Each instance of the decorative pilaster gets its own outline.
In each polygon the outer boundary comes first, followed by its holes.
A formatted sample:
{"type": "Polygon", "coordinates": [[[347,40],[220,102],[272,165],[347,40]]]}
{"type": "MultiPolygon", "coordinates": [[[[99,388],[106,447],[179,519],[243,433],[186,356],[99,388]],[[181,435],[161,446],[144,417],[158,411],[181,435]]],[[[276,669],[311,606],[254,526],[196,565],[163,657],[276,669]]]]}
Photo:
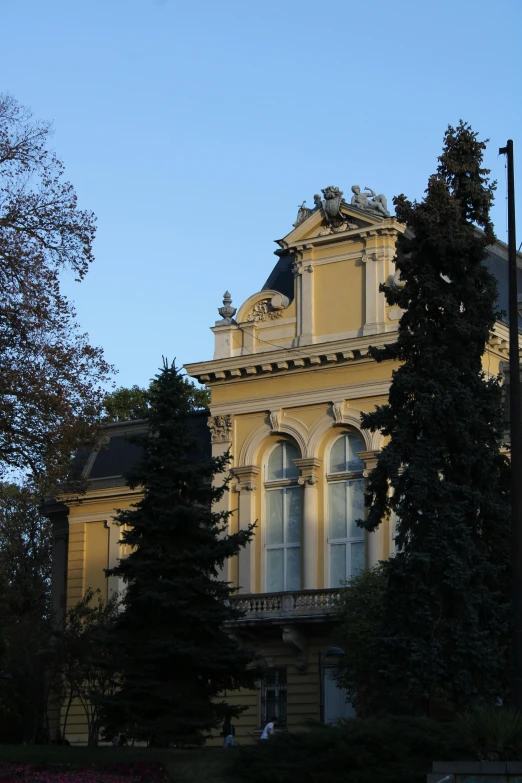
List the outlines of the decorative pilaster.
{"type": "MultiPolygon", "coordinates": [[[[233,424],[233,417],[229,414],[220,416],[213,416],[207,421],[210,430],[212,446],[212,457],[216,458],[223,457],[232,448],[233,424]]],[[[218,572],[218,579],[227,582],[235,582],[236,575],[231,573],[236,564],[232,559],[226,559],[218,572]]],[[[222,512],[227,513],[231,510],[231,494],[228,492],[224,492],[220,499],[214,502],[212,510],[218,513],[222,512]]],[[[214,476],[213,482],[215,486],[221,486],[223,477],[220,473],[214,476]]]]}
{"type": "MultiPolygon", "coordinates": [[[[384,536],[382,522],[374,532],[368,532],[368,556],[367,560],[369,569],[375,567],[379,561],[384,559],[384,536]]],[[[365,451],[358,452],[358,456],[363,460],[364,464],[363,477],[368,478],[370,474],[375,467],[378,459],[379,451],[365,451]]]]}
{"type": "Polygon", "coordinates": [[[313,343],[314,329],[313,269],[312,255],[313,249],[308,246],[304,246],[295,250],[296,254],[292,270],[296,279],[297,339],[298,345],[309,345],[313,343]]]}
{"type": "Polygon", "coordinates": [[[318,518],[318,496],[317,485],[319,478],[318,474],[323,460],[315,458],[299,458],[293,461],[302,473],[297,482],[304,487],[303,508],[303,589],[318,589],[318,560],[319,542],[318,537],[319,533],[318,518]]]}
{"type": "MultiPolygon", "coordinates": [[[[238,512],[239,530],[247,530],[249,525],[255,521],[255,491],[257,487],[257,478],[261,469],[257,466],[252,465],[233,468],[232,473],[238,480],[233,489],[238,493],[238,512]]],[[[255,593],[256,564],[255,559],[255,539],[254,538],[239,552],[239,571],[238,580],[240,593],[255,593]]]]}
{"type": "Polygon", "coordinates": [[[385,282],[385,255],[382,247],[377,246],[379,239],[377,231],[369,231],[366,240],[366,246],[362,258],[365,268],[365,323],[363,329],[363,334],[368,335],[380,333],[385,330],[385,303],[384,296],[378,288],[385,282]]]}

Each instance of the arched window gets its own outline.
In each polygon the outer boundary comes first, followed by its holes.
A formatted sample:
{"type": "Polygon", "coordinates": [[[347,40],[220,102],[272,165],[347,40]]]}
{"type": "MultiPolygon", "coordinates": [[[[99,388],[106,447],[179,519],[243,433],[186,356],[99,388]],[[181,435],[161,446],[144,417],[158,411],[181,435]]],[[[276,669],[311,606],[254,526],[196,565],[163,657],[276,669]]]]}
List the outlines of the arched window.
{"type": "Polygon", "coordinates": [[[328,538],[330,586],[336,587],[345,580],[361,571],[365,564],[365,549],[364,530],[356,525],[356,520],[364,517],[364,480],[362,476],[364,464],[357,454],[366,448],[360,438],[350,433],[343,433],[333,444],[329,454],[327,481],[328,485],[328,538]]]}
{"type": "Polygon", "coordinates": [[[266,592],[275,592],[299,590],[301,586],[301,504],[302,490],[297,481],[300,472],[293,460],[299,457],[298,450],[290,442],[282,441],[271,452],[268,460],[265,481],[266,511],[265,550],[266,568],[266,592]]]}

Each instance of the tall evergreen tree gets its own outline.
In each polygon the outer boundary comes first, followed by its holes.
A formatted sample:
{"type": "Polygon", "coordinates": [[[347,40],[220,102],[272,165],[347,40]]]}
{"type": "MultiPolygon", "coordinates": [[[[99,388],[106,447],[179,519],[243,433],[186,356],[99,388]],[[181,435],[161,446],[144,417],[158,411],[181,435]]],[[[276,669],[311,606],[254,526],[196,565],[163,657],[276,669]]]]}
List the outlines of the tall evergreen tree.
{"type": "Polygon", "coordinates": [[[389,437],[370,479],[366,501],[370,511],[364,525],[371,532],[393,511],[398,515],[398,554],[384,565],[387,582],[374,679],[374,710],[426,712],[431,701],[444,701],[458,708],[492,703],[505,694],[509,675],[510,613],[510,535],[507,461],[500,454],[502,431],[500,380],[485,376],[482,360],[491,331],[498,316],[496,282],[484,264],[486,249],[495,239],[489,213],[495,187],[482,165],[484,145],[466,122],[456,128],[448,127],[437,171],[429,180],[424,201],[411,203],[402,195],[394,199],[398,219],[409,229],[400,240],[396,264],[401,276],[398,285],[384,287],[387,303],[404,309],[395,344],[371,352],[375,361],[398,360],[403,364],[394,372],[388,403],[363,417],[363,426],[389,437]]]}
{"type": "Polygon", "coordinates": [[[226,623],[239,617],[239,613],[227,603],[233,590],[228,583],[218,579],[218,569],[251,540],[251,529],[231,534],[226,531],[229,513],[211,508],[227,492],[227,480],[216,485],[214,478],[226,469],[228,457],[210,458],[205,456],[191,433],[190,420],[192,404],[189,387],[173,365],[165,364],[150,388],[150,434],[141,439],[146,454],[127,478],[130,487],[143,489],[143,498],[130,510],[120,512],[117,520],[123,527],[122,540],[132,551],[110,574],[122,577],[126,585],[122,611],[108,640],[116,651],[121,688],[108,703],[108,714],[117,714],[125,720],[128,731],[138,738],[196,741],[207,731],[220,724],[226,715],[239,715],[241,708],[227,705],[220,693],[254,684],[255,673],[249,666],[251,658],[227,630],[226,623]]]}

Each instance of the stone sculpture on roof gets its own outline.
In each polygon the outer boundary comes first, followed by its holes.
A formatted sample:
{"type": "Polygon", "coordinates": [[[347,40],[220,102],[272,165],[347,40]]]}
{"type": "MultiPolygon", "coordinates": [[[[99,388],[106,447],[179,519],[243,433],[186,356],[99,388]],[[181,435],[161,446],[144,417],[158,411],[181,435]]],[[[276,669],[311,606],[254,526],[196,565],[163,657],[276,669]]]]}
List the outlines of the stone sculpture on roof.
{"type": "MultiPolygon", "coordinates": [[[[331,185],[321,190],[324,199],[318,194],[314,194],[314,208],[307,208],[305,200],[299,205],[297,217],[293,225],[296,228],[314,213],[320,210],[324,219],[324,228],[319,232],[319,236],[350,230],[358,228],[357,223],[350,221],[347,216],[341,210],[341,204],[347,206],[343,199],[343,192],[336,186],[331,185]]],[[[387,198],[382,194],[378,194],[372,189],[365,186],[362,191],[358,185],[353,185],[351,189],[353,194],[350,204],[361,210],[386,217],[390,216],[387,206],[387,198]]]]}
{"type": "Polygon", "coordinates": [[[351,205],[355,206],[362,210],[375,212],[388,218],[390,214],[387,208],[387,198],[382,194],[377,195],[372,189],[365,186],[362,193],[359,185],[353,185],[351,189],[354,195],[352,196],[351,205]]]}
{"type": "Polygon", "coordinates": [[[358,228],[357,224],[348,220],[346,215],[341,212],[341,208],[343,192],[337,186],[329,186],[322,190],[324,198],[320,203],[324,216],[325,227],[319,232],[319,236],[321,236],[358,228]]]}

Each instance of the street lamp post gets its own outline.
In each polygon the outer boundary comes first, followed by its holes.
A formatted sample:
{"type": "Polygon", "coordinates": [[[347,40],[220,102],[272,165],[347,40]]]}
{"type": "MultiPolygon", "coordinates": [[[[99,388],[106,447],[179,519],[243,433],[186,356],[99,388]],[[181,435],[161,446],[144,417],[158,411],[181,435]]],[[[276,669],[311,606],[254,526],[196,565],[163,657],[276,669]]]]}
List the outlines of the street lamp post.
{"type": "Polygon", "coordinates": [[[508,223],[509,337],[510,363],[510,420],[511,448],[511,516],[512,538],[513,600],[513,620],[514,624],[513,647],[513,698],[515,708],[522,713],[522,449],[521,426],[520,390],[519,345],[518,322],[518,299],[516,253],[514,166],[513,141],[508,139],[506,147],[500,148],[498,153],[507,155],[508,193],[508,223]]]}

